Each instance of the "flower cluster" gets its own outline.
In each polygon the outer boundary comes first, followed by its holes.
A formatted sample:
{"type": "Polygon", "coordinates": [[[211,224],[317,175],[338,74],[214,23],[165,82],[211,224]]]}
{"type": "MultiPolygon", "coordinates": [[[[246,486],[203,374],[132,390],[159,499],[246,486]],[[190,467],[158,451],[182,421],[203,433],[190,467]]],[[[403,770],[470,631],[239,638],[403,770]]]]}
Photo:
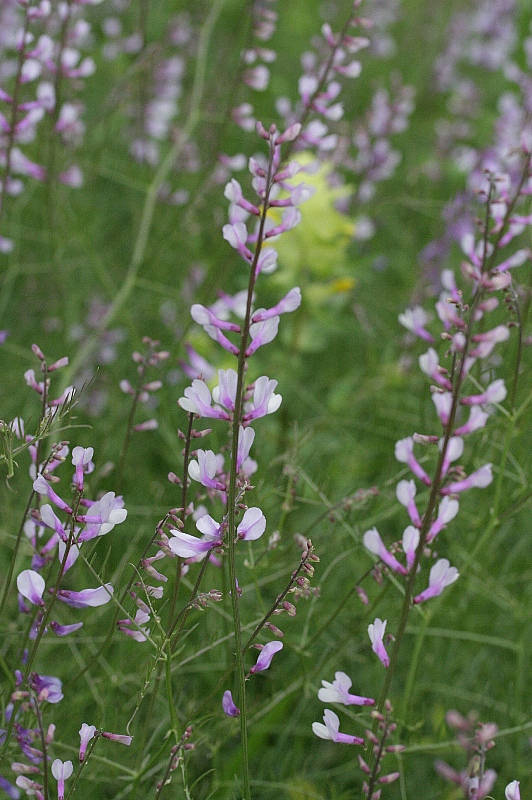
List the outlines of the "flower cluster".
{"type": "MultiPolygon", "coordinates": [[[[320,53],[310,52],[305,53],[302,58],[303,73],[298,82],[299,103],[294,107],[289,99],[282,97],[277,100],[277,110],[287,125],[292,125],[296,121],[302,121],[303,125],[297,144],[298,149],[306,149],[326,153],[335,149],[338,142],[338,135],[329,131],[329,123],[339,121],[344,115],[343,103],[338,100],[341,89],[340,78],[356,78],[360,75],[362,67],[360,61],[355,57],[362,50],[369,46],[369,38],[347,32],[352,28],[364,27],[368,21],[352,15],[341,34],[335,34],[327,22],[321,28],[322,38],[319,43],[320,53]]],[[[353,7],[357,8],[360,2],[355,2],[353,7]]]]}
{"type": "MultiPolygon", "coordinates": [[[[23,177],[28,177],[41,181],[57,177],[61,183],[78,188],[83,184],[83,174],[78,165],[71,163],[55,174],[55,166],[36,163],[25,154],[23,148],[33,142],[47,119],[51,121],[53,132],[64,147],[71,148],[78,146],[83,136],[85,126],[82,119],[83,105],[76,100],[66,99],[63,83],[69,82],[79,88],[83,80],[95,72],[95,61],[89,56],[83,57],[82,52],[90,37],[90,25],[81,15],[82,6],[89,4],[84,0],[75,0],[57,5],[47,0],[5,4],[0,17],[4,44],[10,43],[5,55],[3,74],[11,78],[10,84],[0,88],[0,103],[4,110],[0,111],[0,165],[2,169],[0,192],[0,222],[4,216],[6,197],[19,195],[24,190],[23,177]]],[[[0,235],[0,252],[9,252],[13,247],[13,241],[0,235]]]]}

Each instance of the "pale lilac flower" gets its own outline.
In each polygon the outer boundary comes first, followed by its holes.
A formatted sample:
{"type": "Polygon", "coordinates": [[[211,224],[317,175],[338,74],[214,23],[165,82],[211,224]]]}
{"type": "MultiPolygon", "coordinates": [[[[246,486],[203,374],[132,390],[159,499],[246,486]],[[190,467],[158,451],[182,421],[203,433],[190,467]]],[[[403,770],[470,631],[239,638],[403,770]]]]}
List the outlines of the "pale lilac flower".
{"type": "Polygon", "coordinates": [[[370,552],[376,555],[391,569],[403,575],[407,575],[407,571],[404,566],[393,557],[386,548],[376,528],[366,531],[363,537],[363,544],[370,552]]]}
{"type": "Polygon", "coordinates": [[[250,427],[244,428],[240,425],[239,433],[236,467],[238,473],[242,466],[249,456],[249,453],[255,437],[255,431],[250,427]]]}
{"type": "Polygon", "coordinates": [[[274,412],[278,409],[282,400],[282,396],[274,393],[278,381],[269,379],[265,376],[262,376],[255,381],[253,398],[248,409],[244,415],[244,421],[247,422],[274,412]]]}
{"type": "Polygon", "coordinates": [[[443,558],[437,561],[431,569],[429,575],[429,587],[417,596],[413,598],[413,603],[417,604],[441,594],[445,588],[455,582],[459,576],[458,570],[454,567],[450,567],[450,563],[447,559],[443,558]]]}
{"type": "Polygon", "coordinates": [[[423,469],[415,457],[413,450],[414,441],[412,437],[407,437],[395,443],[395,456],[398,461],[402,463],[406,463],[410,469],[425,485],[430,486],[431,484],[431,479],[423,469]]]}
{"type": "Polygon", "coordinates": [[[266,519],[259,507],[252,507],[247,509],[237,529],[238,538],[246,540],[255,540],[261,537],[265,530],[266,526],[266,519]]]}
{"type": "Polygon", "coordinates": [[[62,683],[60,679],[54,676],[40,675],[33,672],[30,676],[30,687],[37,693],[39,701],[44,700],[52,704],[58,704],[63,698],[62,687],[62,683]]]}
{"type": "Polygon", "coordinates": [[[250,324],[249,333],[252,341],[246,350],[246,356],[249,357],[260,347],[271,342],[276,337],[278,330],[280,320],[279,316],[274,316],[261,322],[257,322],[250,324]]]}
{"type": "Polygon", "coordinates": [[[452,385],[448,378],[443,374],[439,365],[438,355],[433,348],[429,348],[427,352],[419,357],[419,364],[422,371],[436,383],[448,391],[452,391],[452,385]]]}
{"type": "MultiPolygon", "coordinates": [[[[76,561],[79,555],[79,546],[73,543],[69,549],[66,561],[63,563],[64,558],[67,546],[67,542],[60,540],[58,542],[58,561],[63,564],[63,575],[67,572],[76,561]]],[[[42,553],[45,548],[40,551],[42,553]]]]}
{"type": "Polygon", "coordinates": [[[191,387],[187,387],[184,391],[185,397],[178,399],[178,403],[186,412],[197,414],[201,417],[229,420],[230,416],[226,412],[219,408],[212,407],[212,403],[211,392],[203,380],[194,379],[191,387]]]}
{"type": "Polygon", "coordinates": [[[158,421],[153,418],[145,421],[141,423],[135,424],[133,428],[135,432],[142,432],[154,430],[158,429],[158,421]]]}
{"type": "Polygon", "coordinates": [[[486,389],[484,393],[461,398],[460,402],[464,405],[478,405],[488,403],[500,403],[506,398],[507,392],[503,379],[497,379],[490,384],[486,389]]]}
{"type": "Polygon", "coordinates": [[[50,623],[50,627],[57,636],[62,637],[74,632],[79,629],[83,626],[83,622],[76,623],[68,625],[61,625],[55,621],[52,620],[50,623]]]}
{"type": "Polygon", "coordinates": [[[365,744],[362,738],[345,734],[339,732],[339,718],[331,709],[325,709],[323,719],[325,724],[316,722],[312,723],[312,731],[320,738],[336,742],[350,744],[365,744]]]}
{"type": "Polygon", "coordinates": [[[45,582],[42,576],[37,572],[30,569],[26,569],[17,576],[17,586],[19,593],[33,604],[43,607],[45,604],[42,598],[45,588],[45,582]]]}
{"type": "Polygon", "coordinates": [[[44,504],[40,510],[41,519],[43,523],[57,534],[63,542],[68,542],[68,535],[59,519],[53,511],[52,507],[48,504],[44,504]]]}
{"type": "Polygon", "coordinates": [[[95,450],[92,447],[86,448],[79,446],[73,448],[72,453],[72,463],[76,469],[73,482],[79,492],[82,492],[84,487],[84,473],[91,472],[94,468],[94,464],[92,464],[92,458],[95,450]]]}
{"type": "Polygon", "coordinates": [[[192,380],[199,379],[201,377],[208,381],[215,375],[215,368],[193,348],[189,343],[185,343],[185,350],[186,348],[189,364],[181,360],[179,363],[186,376],[192,380]]]}
{"type": "Polygon", "coordinates": [[[414,500],[416,493],[416,486],[414,481],[401,480],[397,485],[396,490],[396,496],[399,502],[406,508],[412,522],[417,527],[421,527],[421,519],[414,500]]]}
{"type": "Polygon", "coordinates": [[[91,725],[90,726],[86,723],[82,723],[80,731],[79,730],[80,740],[79,761],[83,762],[88,744],[94,736],[97,730],[95,726],[91,725]]]}
{"type": "Polygon", "coordinates": [[[246,245],[248,238],[248,231],[245,223],[240,221],[232,224],[225,224],[222,229],[223,237],[230,245],[234,249],[247,261],[251,263],[254,256],[246,245]]]}
{"type": "MultiPolygon", "coordinates": [[[[499,264],[495,269],[498,272],[518,266],[520,266],[532,257],[529,248],[525,248],[517,251],[510,257],[499,264]]],[[[528,217],[522,217],[523,222],[526,224],[530,224],[531,220],[529,215],[528,217]]],[[[517,216],[514,216],[513,220],[517,220],[517,216]]]]}
{"type": "Polygon", "coordinates": [[[72,513],[72,509],[57,495],[48,482],[40,473],[33,483],[33,488],[35,492],[41,495],[46,495],[52,503],[62,510],[70,514],[72,513]]]}
{"type": "Polygon", "coordinates": [[[56,758],[52,765],[52,774],[57,782],[57,800],[64,800],[65,794],[65,781],[71,776],[74,769],[71,761],[63,761],[59,758],[56,758]]]}
{"type": "Polygon", "coordinates": [[[296,227],[301,222],[301,212],[295,207],[291,206],[283,210],[281,218],[282,220],[280,224],[268,230],[265,235],[266,239],[275,237],[296,227]]]}
{"type": "Polygon", "coordinates": [[[458,500],[445,496],[441,501],[438,510],[437,518],[432,524],[429,530],[425,542],[430,543],[448,522],[450,522],[457,515],[459,508],[458,500]]]}
{"type": "MultiPolygon", "coordinates": [[[[248,294],[246,290],[242,290],[232,296],[220,291],[218,300],[210,306],[210,310],[220,319],[227,319],[231,313],[240,318],[244,319],[246,315],[248,294]]],[[[253,294],[253,300],[255,299],[253,294]]]]}
{"type": "Polygon", "coordinates": [[[214,388],[212,393],[213,401],[230,411],[234,411],[238,378],[237,372],[232,368],[227,370],[218,370],[218,386],[214,388]]]}
{"type": "Polygon", "coordinates": [[[439,392],[437,391],[432,394],[432,399],[436,409],[439,418],[443,426],[446,426],[449,422],[453,398],[451,392],[439,392]]]}
{"type": "Polygon", "coordinates": [[[470,355],[479,358],[486,358],[492,351],[496,344],[507,340],[510,335],[510,331],[507,325],[500,325],[489,331],[473,335],[472,340],[477,343],[479,343],[477,347],[471,350],[470,355]]]}
{"type": "Polygon", "coordinates": [[[182,558],[191,558],[204,557],[206,553],[214,547],[222,545],[223,533],[223,527],[218,523],[210,515],[206,514],[196,521],[196,527],[203,535],[202,540],[178,530],[169,530],[173,537],[167,544],[172,552],[182,558]]]}
{"type": "Polygon", "coordinates": [[[201,539],[177,530],[173,529],[169,531],[174,537],[168,541],[168,546],[173,553],[178,556],[185,559],[203,557],[214,547],[221,543],[210,540],[201,539]]]}
{"type": "Polygon", "coordinates": [[[506,800],[520,800],[520,781],[514,780],[506,786],[505,790],[505,794],[506,800]]]}
{"type": "Polygon", "coordinates": [[[497,775],[496,771],[492,769],[487,769],[483,774],[481,778],[477,776],[472,777],[466,776],[461,784],[467,797],[484,798],[490,794],[495,782],[497,775]]]}
{"type": "Polygon", "coordinates": [[[106,604],[110,601],[114,590],[112,585],[108,583],[95,589],[87,589],[77,592],[69,590],[59,590],[57,594],[57,598],[68,605],[75,608],[96,607],[106,604]]]}
{"type": "Polygon", "coordinates": [[[118,742],[128,746],[131,744],[133,736],[125,735],[115,734],[107,732],[102,732],[101,736],[109,740],[118,742]]]}
{"type": "Polygon", "coordinates": [[[278,255],[277,250],[271,247],[263,247],[262,249],[257,263],[255,276],[257,277],[260,273],[267,274],[273,273],[277,267],[277,261],[278,255]]]}
{"type": "Polygon", "coordinates": [[[278,641],[271,641],[262,647],[255,665],[250,670],[250,674],[251,674],[268,669],[271,663],[273,656],[283,648],[283,643],[278,641]]]}
{"type": "Polygon", "coordinates": [[[78,541],[85,541],[109,533],[117,524],[121,524],[127,518],[127,510],[123,508],[123,497],[116,497],[114,492],[107,492],[102,498],[91,505],[89,509],[89,513],[85,515],[78,515],[76,520],[85,523],[89,526],[78,536],[78,541]]]}
{"type": "Polygon", "coordinates": [[[387,621],[376,618],[368,627],[368,634],[372,645],[372,649],[386,668],[389,666],[390,661],[384,645],[383,639],[386,627],[387,621]]]}
{"type": "Polygon", "coordinates": [[[466,324],[457,313],[455,304],[445,299],[440,299],[435,305],[436,310],[439,318],[447,331],[452,326],[462,330],[466,324]]]}
{"type": "Polygon", "coordinates": [[[270,71],[265,65],[259,65],[251,69],[245,71],[242,78],[248,86],[256,91],[263,91],[268,87],[270,71]]]}
{"type": "Polygon", "coordinates": [[[150,630],[142,626],[150,620],[150,614],[146,611],[140,608],[137,611],[133,622],[137,624],[136,626],[128,627],[134,625],[130,619],[118,620],[117,625],[118,629],[123,633],[130,636],[134,640],[138,642],[143,642],[147,640],[150,630]]]}
{"type": "Polygon", "coordinates": [[[408,570],[410,571],[415,560],[415,556],[418,545],[419,545],[420,535],[418,528],[413,526],[409,526],[403,531],[402,545],[406,558],[408,570]]]}
{"type": "Polygon", "coordinates": [[[204,306],[199,304],[193,304],[190,313],[195,322],[202,326],[210,325],[220,329],[238,333],[242,332],[240,326],[225,320],[220,319],[210,310],[204,306]]]}
{"type": "Polygon", "coordinates": [[[244,198],[240,184],[236,179],[232,178],[225,186],[224,195],[230,202],[241,207],[246,211],[256,216],[260,216],[260,211],[258,207],[244,198]]]}
{"type": "Polygon", "coordinates": [[[487,421],[489,417],[488,413],[483,411],[478,405],[474,405],[471,409],[468,421],[454,430],[454,436],[463,436],[476,431],[485,427],[487,421]]]}
{"type": "Polygon", "coordinates": [[[252,323],[257,323],[284,313],[295,311],[301,305],[301,292],[299,287],[294,287],[275,306],[267,310],[261,308],[252,314],[252,323]]]}
{"type": "Polygon", "coordinates": [[[207,334],[222,347],[233,355],[238,356],[239,354],[239,348],[231,342],[221,331],[220,329],[212,325],[207,325],[203,327],[207,334]]]}
{"type": "Polygon", "coordinates": [[[409,308],[398,316],[399,322],[406,328],[425,340],[430,342],[434,342],[434,338],[424,327],[430,320],[429,316],[422,307],[417,306],[413,308],[409,308]]]}
{"type": "Polygon", "coordinates": [[[231,690],[226,690],[223,695],[222,704],[223,710],[226,715],[232,717],[236,717],[240,715],[240,710],[235,704],[233,700],[231,690]]]}
{"type": "Polygon", "coordinates": [[[189,463],[188,473],[191,478],[206,487],[222,491],[226,490],[225,484],[216,479],[215,476],[218,470],[218,460],[216,454],[210,450],[205,451],[201,449],[197,451],[197,461],[192,459],[189,463]]]}
{"type": "MultiPolygon", "coordinates": [[[[442,476],[446,474],[452,462],[457,460],[463,454],[464,444],[463,440],[459,437],[453,436],[449,438],[447,447],[442,464],[441,471],[442,476]]],[[[445,439],[440,439],[439,444],[439,450],[441,451],[445,439]]]]}
{"type": "Polygon", "coordinates": [[[461,492],[473,488],[484,488],[491,484],[493,479],[492,470],[492,463],[487,463],[463,480],[449,484],[441,489],[441,494],[446,495],[461,492]]]}
{"type": "MultiPolygon", "coordinates": [[[[44,800],[44,795],[42,792],[43,787],[39,783],[35,782],[23,775],[18,775],[16,779],[16,786],[24,790],[28,796],[35,796],[39,800],[44,800]]],[[[20,794],[18,790],[14,790],[10,784],[2,778],[0,785],[2,789],[6,792],[10,800],[19,800],[20,794]]]]}
{"type": "Polygon", "coordinates": [[[376,704],[374,699],[360,696],[348,693],[353,683],[347,674],[338,670],[335,674],[335,680],[331,683],[322,679],[322,688],[318,692],[318,698],[323,702],[337,702],[346,705],[356,705],[363,706],[376,704]]]}

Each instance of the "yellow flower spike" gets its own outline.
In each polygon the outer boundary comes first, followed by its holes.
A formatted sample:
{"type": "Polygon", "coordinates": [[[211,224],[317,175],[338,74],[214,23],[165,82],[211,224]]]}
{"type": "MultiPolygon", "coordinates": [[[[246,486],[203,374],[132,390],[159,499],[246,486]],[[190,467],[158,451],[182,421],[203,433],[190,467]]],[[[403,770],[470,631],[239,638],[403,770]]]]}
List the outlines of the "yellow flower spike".
{"type": "MultiPolygon", "coordinates": [[[[355,231],[355,223],[336,209],[335,202],[352,194],[352,186],[330,187],[328,177],[334,168],[331,162],[321,162],[318,169],[313,173],[299,173],[297,177],[316,189],[314,195],[299,207],[303,219],[298,226],[279,237],[274,244],[279,254],[279,261],[289,274],[289,281],[299,280],[298,274],[303,270],[308,271],[315,277],[320,278],[333,277],[342,266],[347,246],[353,238],[355,231]]],[[[313,155],[307,152],[296,154],[295,159],[302,165],[307,165],[316,161],[313,155]]],[[[277,219],[279,209],[271,209],[272,216],[277,219]]],[[[337,291],[348,291],[341,284],[337,291]]]]}

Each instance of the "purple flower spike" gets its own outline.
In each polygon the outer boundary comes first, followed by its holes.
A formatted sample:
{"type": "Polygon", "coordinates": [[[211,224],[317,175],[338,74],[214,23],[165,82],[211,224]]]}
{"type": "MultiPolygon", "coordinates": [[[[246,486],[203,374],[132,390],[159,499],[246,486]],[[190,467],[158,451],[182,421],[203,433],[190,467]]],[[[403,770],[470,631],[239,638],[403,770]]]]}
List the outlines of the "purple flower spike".
{"type": "Polygon", "coordinates": [[[18,590],[22,596],[29,600],[32,604],[42,606],[46,605],[42,599],[45,588],[45,582],[41,575],[33,570],[27,569],[20,573],[17,578],[17,586],[18,590]]]}
{"type": "Polygon", "coordinates": [[[97,730],[95,726],[91,725],[90,726],[86,723],[83,723],[79,732],[80,738],[80,743],[79,758],[80,762],[83,762],[88,744],[94,736],[97,730]]]}
{"type": "Polygon", "coordinates": [[[441,594],[445,588],[453,583],[458,579],[459,575],[458,571],[455,567],[451,567],[450,562],[444,558],[438,560],[431,569],[429,575],[429,587],[417,596],[413,598],[413,603],[417,604],[441,594]]]}
{"type": "Polygon", "coordinates": [[[339,718],[331,709],[325,709],[323,719],[325,724],[314,722],[312,726],[313,733],[320,738],[336,742],[350,744],[365,744],[362,738],[345,734],[339,732],[339,718]]]}
{"type": "Polygon", "coordinates": [[[72,775],[73,769],[73,765],[71,761],[64,762],[57,758],[52,764],[51,770],[54,777],[58,782],[58,800],[64,800],[65,786],[65,781],[72,775]]]}
{"type": "Polygon", "coordinates": [[[261,537],[265,530],[266,526],[266,519],[259,507],[252,507],[247,509],[237,529],[238,538],[246,540],[255,540],[261,537]]]}
{"type": "Polygon", "coordinates": [[[250,670],[250,674],[251,674],[268,669],[271,663],[273,656],[283,648],[283,643],[278,641],[273,641],[268,643],[262,648],[255,665],[250,670]]]}
{"type": "Polygon", "coordinates": [[[231,691],[227,689],[224,693],[222,701],[222,705],[225,715],[232,717],[236,717],[240,715],[240,710],[235,704],[233,700],[231,691]]]}
{"type": "Polygon", "coordinates": [[[374,622],[368,626],[368,634],[372,644],[372,649],[386,668],[388,668],[390,661],[383,642],[384,633],[386,628],[387,620],[383,621],[377,617],[374,622]]]}
{"type": "Polygon", "coordinates": [[[318,692],[318,698],[323,702],[337,702],[347,705],[371,706],[375,704],[375,699],[360,696],[348,693],[352,683],[351,679],[342,671],[335,672],[335,680],[331,683],[322,679],[322,688],[318,692]]]}

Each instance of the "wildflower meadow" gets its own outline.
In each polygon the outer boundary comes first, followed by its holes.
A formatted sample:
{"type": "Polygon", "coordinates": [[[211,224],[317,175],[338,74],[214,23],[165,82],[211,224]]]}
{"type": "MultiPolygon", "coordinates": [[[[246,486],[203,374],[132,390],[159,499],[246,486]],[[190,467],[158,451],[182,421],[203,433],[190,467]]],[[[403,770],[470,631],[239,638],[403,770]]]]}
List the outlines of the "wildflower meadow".
{"type": "Polygon", "coordinates": [[[532,8],[526,0],[0,0],[0,675],[0,798],[107,800],[520,800],[532,796],[532,490],[532,327],[532,8]]]}

